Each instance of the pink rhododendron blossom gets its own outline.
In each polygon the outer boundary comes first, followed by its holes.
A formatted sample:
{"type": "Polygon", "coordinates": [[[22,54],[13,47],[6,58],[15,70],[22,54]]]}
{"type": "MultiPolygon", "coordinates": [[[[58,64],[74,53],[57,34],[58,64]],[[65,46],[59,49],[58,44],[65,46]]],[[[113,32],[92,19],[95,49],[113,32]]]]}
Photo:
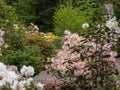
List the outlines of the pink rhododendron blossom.
{"type": "Polygon", "coordinates": [[[61,71],[66,71],[67,69],[65,65],[61,65],[61,64],[57,66],[57,69],[61,71]]]}
{"type": "Polygon", "coordinates": [[[110,53],[111,57],[116,57],[117,55],[118,54],[114,51],[111,51],[110,53]]]}
{"type": "MultiPolygon", "coordinates": [[[[110,50],[112,50],[112,45],[115,44],[111,42],[103,44],[97,43],[97,45],[94,41],[94,40],[89,41],[89,40],[85,42],[83,42],[87,39],[83,37],[78,35],[77,33],[73,33],[73,35],[70,31],[66,30],[65,33],[65,35],[62,41],[62,45],[63,44],[61,49],[59,50],[58,51],[55,57],[49,58],[49,61],[51,61],[51,65],[50,65],[52,69],[56,71],[60,71],[60,72],[64,78],[64,76],[66,76],[69,71],[70,74],[70,71],[73,76],[86,75],[88,75],[85,77],[90,77],[91,73],[91,71],[87,68],[85,67],[88,65],[92,55],[96,55],[96,51],[97,52],[101,51],[101,49],[103,50],[102,54],[103,56],[107,55],[111,56],[110,57],[106,59],[105,57],[105,60],[114,61],[115,61],[114,58],[117,55],[116,52],[110,50]],[[72,69],[73,71],[72,73],[71,71],[72,69]],[[79,47],[78,47],[76,46],[81,46],[79,47]],[[76,50],[74,49],[77,48],[76,50]],[[82,46],[84,47],[80,47],[82,46]],[[84,58],[81,58],[82,57],[84,58]]],[[[95,58],[93,58],[93,61],[95,61],[95,58]]]]}

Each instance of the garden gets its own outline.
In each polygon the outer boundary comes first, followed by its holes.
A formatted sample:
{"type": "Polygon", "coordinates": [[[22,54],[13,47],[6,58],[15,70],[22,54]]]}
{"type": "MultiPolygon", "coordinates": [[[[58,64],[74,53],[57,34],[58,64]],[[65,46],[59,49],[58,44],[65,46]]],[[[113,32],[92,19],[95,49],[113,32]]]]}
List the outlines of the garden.
{"type": "Polygon", "coordinates": [[[0,0],[0,90],[120,90],[120,8],[120,0],[0,0]]]}

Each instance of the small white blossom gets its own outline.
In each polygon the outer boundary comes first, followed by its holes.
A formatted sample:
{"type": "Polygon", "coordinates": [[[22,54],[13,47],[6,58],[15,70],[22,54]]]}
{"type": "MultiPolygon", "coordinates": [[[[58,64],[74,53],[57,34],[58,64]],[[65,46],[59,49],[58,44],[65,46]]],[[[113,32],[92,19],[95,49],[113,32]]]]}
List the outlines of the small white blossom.
{"type": "Polygon", "coordinates": [[[26,90],[25,86],[26,82],[25,80],[21,81],[19,83],[20,90],[26,90]]]}
{"type": "Polygon", "coordinates": [[[40,30],[39,29],[37,25],[34,25],[34,27],[36,30],[40,30]]]}
{"type": "Polygon", "coordinates": [[[1,87],[7,84],[6,83],[4,80],[0,80],[0,87],[1,87]]]}
{"type": "MultiPolygon", "coordinates": [[[[5,66],[4,64],[0,62],[0,90],[2,90],[3,87],[9,87],[9,90],[25,90],[34,88],[36,88],[32,86],[32,82],[33,84],[34,82],[33,78],[29,77],[30,78],[26,77],[23,76],[32,76],[34,73],[34,68],[30,66],[28,67],[24,65],[22,69],[21,70],[22,75],[20,75],[16,73],[14,72],[16,71],[11,71],[11,70],[6,68],[6,64],[5,66]]],[[[36,83],[38,84],[35,84],[37,89],[40,90],[42,90],[44,85],[40,83],[36,83]]]]}
{"type": "Polygon", "coordinates": [[[11,89],[14,90],[19,90],[20,86],[19,88],[19,84],[18,80],[15,80],[11,86],[11,89]]]}
{"type": "Polygon", "coordinates": [[[19,29],[18,24],[13,24],[14,28],[14,29],[18,29],[18,27],[19,29]]]}
{"type": "Polygon", "coordinates": [[[66,30],[65,29],[64,34],[69,35],[73,34],[68,30],[66,30]]]}
{"type": "Polygon", "coordinates": [[[118,22],[116,21],[116,17],[114,17],[111,19],[106,21],[106,27],[107,27],[111,30],[112,29],[116,29],[114,28],[118,27],[118,22]]]}
{"type": "Polygon", "coordinates": [[[11,70],[8,71],[7,69],[6,77],[4,79],[7,83],[12,84],[15,79],[16,81],[19,77],[20,76],[16,74],[15,71],[9,71],[11,70]]]}
{"type": "Polygon", "coordinates": [[[36,84],[37,90],[43,90],[44,88],[44,84],[41,84],[40,82],[36,84]]]}
{"type": "Polygon", "coordinates": [[[108,27],[111,31],[114,30],[116,30],[114,31],[118,34],[117,37],[120,37],[120,27],[118,27],[118,22],[116,21],[116,17],[114,17],[111,19],[106,21],[106,27],[108,27]]]}
{"type": "Polygon", "coordinates": [[[2,63],[0,61],[0,71],[2,71],[6,70],[6,66],[2,63]]]}
{"type": "Polygon", "coordinates": [[[0,37],[2,37],[4,35],[5,31],[0,30],[0,37]]]}
{"type": "Polygon", "coordinates": [[[33,80],[33,78],[28,78],[26,82],[27,82],[28,85],[30,85],[33,80]]]}
{"type": "Polygon", "coordinates": [[[89,25],[88,23],[84,23],[83,25],[82,23],[82,28],[85,29],[86,29],[90,26],[89,25]]]}
{"type": "Polygon", "coordinates": [[[28,67],[24,65],[20,71],[22,75],[29,76],[33,76],[34,74],[34,68],[30,66],[28,67]]]}

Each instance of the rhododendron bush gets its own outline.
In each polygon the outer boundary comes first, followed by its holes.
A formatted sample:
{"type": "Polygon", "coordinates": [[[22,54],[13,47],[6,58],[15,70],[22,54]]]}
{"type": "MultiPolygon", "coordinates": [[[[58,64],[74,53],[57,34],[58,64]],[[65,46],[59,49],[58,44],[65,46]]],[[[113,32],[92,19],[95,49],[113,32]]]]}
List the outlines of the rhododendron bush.
{"type": "Polygon", "coordinates": [[[112,27],[112,30],[109,30],[109,27],[102,25],[98,25],[97,28],[96,32],[90,35],[79,36],[77,33],[72,33],[68,30],[64,31],[65,35],[62,41],[62,47],[54,57],[50,58],[48,58],[48,62],[51,64],[46,65],[46,68],[50,68],[58,78],[62,79],[65,83],[66,80],[71,82],[73,84],[74,90],[76,88],[80,90],[92,90],[99,87],[106,89],[110,89],[112,88],[119,87],[118,83],[117,85],[116,83],[120,82],[117,76],[119,75],[120,69],[120,67],[117,62],[116,64],[115,58],[117,55],[117,54],[114,50],[113,46],[115,43],[117,39],[116,37],[118,33],[116,33],[115,28],[112,27]],[[110,78],[112,77],[117,77],[114,79],[110,78]]]}
{"type": "Polygon", "coordinates": [[[34,74],[34,68],[30,66],[28,67],[24,65],[20,71],[20,72],[19,74],[14,71],[13,71],[9,69],[8,70],[5,64],[4,66],[4,64],[0,62],[0,90],[43,90],[43,88],[44,84],[41,83],[34,80],[31,76],[35,75],[34,74]]]}

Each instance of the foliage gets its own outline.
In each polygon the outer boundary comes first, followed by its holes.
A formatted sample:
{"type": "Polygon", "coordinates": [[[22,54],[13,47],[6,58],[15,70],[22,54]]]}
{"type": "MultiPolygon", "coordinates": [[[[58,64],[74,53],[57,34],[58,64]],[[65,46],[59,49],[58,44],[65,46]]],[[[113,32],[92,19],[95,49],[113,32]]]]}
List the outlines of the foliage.
{"type": "Polygon", "coordinates": [[[10,47],[5,48],[5,47],[2,48],[2,52],[3,56],[2,55],[1,61],[5,63],[11,65],[15,65],[19,67],[17,68],[21,68],[23,64],[24,65],[30,65],[34,67],[36,72],[37,75],[40,71],[44,70],[43,66],[46,61],[47,56],[51,56],[54,52],[54,48],[53,44],[49,41],[43,36],[38,32],[37,32],[39,34],[37,34],[33,35],[32,30],[36,30],[37,28],[37,31],[38,31],[39,28],[36,26],[34,27],[30,26],[27,28],[25,27],[21,24],[14,24],[13,27],[9,28],[9,32],[7,34],[7,31],[6,31],[4,39],[6,44],[10,47]],[[26,32],[29,31],[29,33],[26,32]]]}
{"type": "MultiPolygon", "coordinates": [[[[99,16],[97,16],[95,24],[96,26],[96,21],[98,24],[95,29],[96,31],[90,34],[86,34],[82,36],[80,36],[76,33],[71,33],[71,32],[67,30],[65,31],[65,35],[62,41],[63,44],[61,49],[57,52],[56,56],[53,57],[48,59],[48,65],[45,67],[51,69],[59,79],[63,81],[65,84],[63,85],[66,85],[63,90],[66,90],[66,88],[70,90],[100,90],[98,89],[104,90],[116,89],[120,87],[119,83],[120,81],[119,74],[120,76],[120,68],[118,64],[115,60],[114,57],[118,56],[117,55],[116,51],[114,51],[113,45],[114,45],[116,41],[119,37],[120,33],[120,29],[117,24],[116,19],[115,17],[105,22],[105,20],[103,16],[101,16],[105,14],[103,13],[105,12],[99,11],[95,14],[99,16]],[[112,77],[115,76],[116,78],[112,77]],[[67,82],[67,86],[66,84],[67,82]]],[[[86,28],[86,25],[89,26],[85,23],[84,28],[86,28]]],[[[101,5],[100,1],[99,4],[101,5]]]]}
{"type": "Polygon", "coordinates": [[[118,20],[120,20],[120,9],[119,11],[120,5],[120,1],[116,0],[114,4],[114,12],[118,20]]]}
{"type": "Polygon", "coordinates": [[[16,11],[12,6],[8,5],[2,0],[0,2],[0,12],[1,10],[0,15],[0,29],[2,27],[2,23],[5,23],[5,21],[10,21],[12,24],[14,22],[15,23],[18,18],[16,12],[16,11]]]}
{"type": "Polygon", "coordinates": [[[51,39],[53,43],[56,47],[56,49],[60,49],[62,45],[61,43],[62,39],[62,37],[55,35],[54,34],[49,32],[50,33],[46,33],[47,37],[51,39]]]}
{"type": "Polygon", "coordinates": [[[54,54],[55,50],[54,52],[54,48],[55,48],[51,41],[48,40],[50,39],[47,39],[44,35],[44,33],[39,32],[37,27],[36,29],[35,26],[31,24],[28,28],[26,32],[24,37],[24,41],[26,44],[27,45],[36,45],[40,47],[40,51],[43,56],[44,54],[45,59],[47,56],[52,56],[50,55],[54,54]]]}
{"type": "MultiPolygon", "coordinates": [[[[69,5],[68,3],[65,7],[65,5],[61,5],[60,8],[56,9],[55,15],[53,16],[54,24],[54,28],[55,26],[54,32],[59,35],[63,35],[65,29],[66,30],[71,30],[71,32],[76,32],[80,34],[87,33],[87,29],[85,32],[81,27],[84,22],[85,24],[85,22],[90,24],[91,23],[94,21],[93,19],[95,15],[95,11],[97,10],[97,7],[95,8],[90,1],[76,1],[78,2],[69,5]]],[[[93,26],[92,24],[89,26],[93,26]]],[[[90,30],[89,32],[91,32],[90,30]]]]}
{"type": "MultiPolygon", "coordinates": [[[[100,86],[100,87],[104,87],[105,89],[113,87],[116,81],[110,79],[110,76],[113,75],[117,75],[119,68],[120,67],[116,66],[116,62],[114,60],[114,56],[116,56],[116,53],[113,51],[111,51],[112,45],[113,43],[108,41],[110,40],[105,36],[103,40],[101,37],[101,39],[96,36],[96,34],[92,35],[94,36],[89,36],[93,38],[92,39],[88,38],[88,39],[81,37],[83,36],[78,36],[78,34],[73,34],[67,31],[66,30],[66,35],[63,40],[63,44],[62,49],[59,50],[56,56],[49,59],[48,61],[50,61],[49,64],[51,61],[51,65],[48,64],[48,68],[49,66],[55,73],[58,78],[62,78],[62,80],[67,80],[66,84],[70,79],[70,82],[73,81],[73,86],[74,86],[81,89],[92,90],[100,86]],[[99,39],[100,39],[99,43],[98,40],[99,39]],[[107,42],[104,40],[108,40],[107,42]],[[98,39],[96,39],[97,37],[98,39]]],[[[109,30],[107,28],[103,30],[109,30]]],[[[98,33],[97,31],[97,35],[99,35],[98,33]]],[[[73,90],[71,89],[69,88],[69,90],[73,90]]],[[[105,31],[101,31],[103,32],[105,31]]]]}
{"type": "Polygon", "coordinates": [[[42,32],[47,32],[45,31],[49,32],[53,30],[53,22],[52,24],[53,20],[52,21],[53,17],[52,17],[54,14],[55,9],[57,6],[58,5],[59,5],[58,1],[60,0],[36,0],[34,7],[35,7],[36,16],[39,16],[35,23],[38,25],[39,25],[40,28],[42,32]]]}
{"type": "Polygon", "coordinates": [[[43,66],[44,60],[43,56],[41,55],[39,49],[41,49],[37,46],[31,46],[24,48],[24,50],[19,50],[21,49],[16,50],[8,49],[6,54],[6,52],[1,52],[3,53],[3,57],[1,59],[3,60],[1,61],[9,65],[14,65],[18,66],[19,70],[23,65],[30,65],[34,67],[35,69],[36,74],[37,74],[41,71],[43,70],[43,66]]]}
{"type": "Polygon", "coordinates": [[[54,11],[58,4],[58,0],[18,0],[16,1],[11,4],[17,11],[16,11],[18,16],[19,16],[20,19],[24,20],[27,25],[29,25],[29,23],[33,23],[37,24],[42,32],[47,32],[45,31],[49,32],[47,31],[52,31],[53,26],[52,21],[52,17],[54,13],[54,11]]]}
{"type": "Polygon", "coordinates": [[[37,18],[36,13],[34,9],[34,2],[33,4],[34,0],[19,0],[15,2],[14,1],[13,6],[16,10],[17,16],[18,14],[19,19],[25,21],[25,22],[28,26],[29,23],[34,23],[37,18]]]}
{"type": "Polygon", "coordinates": [[[120,57],[120,39],[119,37],[117,44],[115,46],[116,50],[118,55],[116,56],[120,57]]]}
{"type": "Polygon", "coordinates": [[[53,34],[52,32],[48,32],[47,34],[46,32],[46,37],[49,37],[47,38],[53,40],[51,41],[57,40],[61,40],[61,37],[58,36],[53,34]]]}

